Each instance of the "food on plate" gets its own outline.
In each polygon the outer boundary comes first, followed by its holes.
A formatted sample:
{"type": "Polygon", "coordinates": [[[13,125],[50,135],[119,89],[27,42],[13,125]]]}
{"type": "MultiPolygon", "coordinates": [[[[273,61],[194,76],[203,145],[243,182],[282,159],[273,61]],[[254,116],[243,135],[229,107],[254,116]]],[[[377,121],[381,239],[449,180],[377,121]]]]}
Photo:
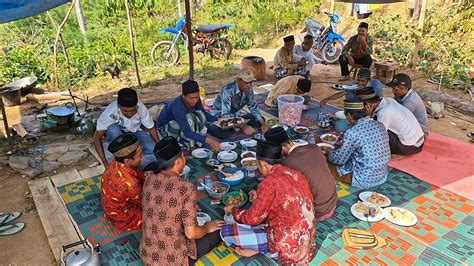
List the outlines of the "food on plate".
{"type": "Polygon", "coordinates": [[[211,190],[215,193],[223,193],[227,192],[228,188],[228,187],[223,186],[219,184],[214,184],[211,188],[211,190]]]}
{"type": "Polygon", "coordinates": [[[243,178],[244,178],[244,173],[240,170],[237,171],[230,176],[225,178],[226,180],[231,181],[235,180],[239,180],[243,178]]]}
{"type": "Polygon", "coordinates": [[[329,142],[333,142],[337,140],[337,137],[336,137],[332,135],[327,135],[323,137],[322,140],[325,141],[329,142]]]}
{"type": "Polygon", "coordinates": [[[242,191],[242,189],[238,195],[230,195],[226,200],[226,205],[233,205],[238,206],[244,202],[244,196],[242,191]]]}
{"type": "Polygon", "coordinates": [[[240,117],[236,117],[234,118],[225,118],[218,121],[218,125],[221,127],[230,127],[238,125],[246,121],[242,118],[240,117]]]}
{"type": "Polygon", "coordinates": [[[247,152],[243,154],[242,157],[243,158],[251,158],[255,157],[253,153],[251,152],[247,152]]]}
{"type": "Polygon", "coordinates": [[[388,203],[388,198],[378,193],[374,192],[373,192],[369,198],[367,200],[368,202],[373,203],[379,205],[384,205],[388,203]]]}
{"type": "Polygon", "coordinates": [[[296,127],[295,130],[297,133],[307,133],[308,131],[308,129],[303,127],[296,127]]]}
{"type": "Polygon", "coordinates": [[[414,219],[414,218],[407,210],[390,208],[388,211],[388,213],[391,219],[396,222],[399,223],[403,222],[404,223],[409,223],[413,221],[414,219]]]}
{"type": "Polygon", "coordinates": [[[255,160],[245,160],[247,161],[243,161],[242,164],[245,167],[253,167],[257,166],[257,161],[255,160]]]}
{"type": "Polygon", "coordinates": [[[368,214],[372,217],[373,217],[377,216],[381,214],[381,210],[380,208],[376,208],[370,207],[362,202],[358,202],[356,205],[356,211],[362,214],[368,214]],[[370,209],[373,209],[374,211],[373,215],[370,215],[370,209]]]}

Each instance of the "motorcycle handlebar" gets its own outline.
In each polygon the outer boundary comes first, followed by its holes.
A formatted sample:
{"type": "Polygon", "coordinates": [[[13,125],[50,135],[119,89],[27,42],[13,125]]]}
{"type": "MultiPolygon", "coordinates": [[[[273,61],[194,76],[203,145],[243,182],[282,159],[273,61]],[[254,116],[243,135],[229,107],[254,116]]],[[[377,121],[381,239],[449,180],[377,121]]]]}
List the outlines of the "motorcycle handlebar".
{"type": "Polygon", "coordinates": [[[328,15],[329,16],[332,14],[330,13],[325,11],[324,14],[328,15]]]}

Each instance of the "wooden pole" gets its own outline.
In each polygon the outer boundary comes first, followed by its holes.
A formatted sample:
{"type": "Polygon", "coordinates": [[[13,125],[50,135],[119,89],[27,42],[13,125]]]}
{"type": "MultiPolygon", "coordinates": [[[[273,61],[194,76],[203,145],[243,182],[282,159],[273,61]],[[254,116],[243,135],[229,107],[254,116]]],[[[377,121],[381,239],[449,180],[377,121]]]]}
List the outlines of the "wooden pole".
{"type": "Polygon", "coordinates": [[[181,18],[183,16],[182,13],[181,4],[181,0],[178,0],[178,9],[179,17],[181,18]]]}
{"type": "Polygon", "coordinates": [[[8,123],[7,116],[3,102],[3,100],[1,96],[0,97],[0,106],[2,114],[5,130],[9,144],[11,144],[12,141],[11,136],[12,138],[11,133],[8,123]]]}
{"type": "Polygon", "coordinates": [[[80,29],[83,35],[87,34],[86,33],[86,25],[82,10],[81,3],[81,1],[80,0],[76,0],[75,4],[75,8],[78,22],[79,26],[80,29]]]}
{"type": "Polygon", "coordinates": [[[412,59],[412,65],[414,66],[418,64],[418,52],[420,48],[423,35],[423,31],[425,18],[426,11],[428,3],[428,0],[422,0],[422,4],[418,23],[418,30],[419,34],[416,39],[416,43],[412,59]]]}
{"type": "Polygon", "coordinates": [[[128,0],[125,0],[125,5],[127,14],[128,24],[129,34],[132,52],[132,55],[134,62],[136,73],[137,78],[139,87],[142,88],[138,66],[136,56],[134,42],[132,25],[132,21],[129,7],[128,0]]]}
{"type": "Polygon", "coordinates": [[[189,79],[192,80],[194,79],[194,67],[193,46],[192,37],[191,16],[191,11],[190,4],[189,0],[185,0],[186,16],[186,24],[188,35],[188,43],[189,63],[189,79]]]}
{"type": "Polygon", "coordinates": [[[330,0],[330,8],[329,13],[332,13],[330,14],[334,13],[335,4],[335,0],[330,0]]]}

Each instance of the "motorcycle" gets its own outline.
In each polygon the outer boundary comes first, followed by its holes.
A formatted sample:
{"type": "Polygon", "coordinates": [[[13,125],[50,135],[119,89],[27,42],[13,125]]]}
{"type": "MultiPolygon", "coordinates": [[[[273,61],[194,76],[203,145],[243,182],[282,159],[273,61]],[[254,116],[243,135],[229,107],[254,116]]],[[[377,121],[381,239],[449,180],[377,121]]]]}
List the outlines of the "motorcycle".
{"type": "Polygon", "coordinates": [[[323,60],[329,63],[333,63],[337,62],[340,55],[344,46],[345,38],[338,34],[336,25],[341,21],[339,16],[337,14],[333,14],[326,12],[324,12],[329,18],[330,21],[328,29],[321,23],[317,21],[310,17],[306,18],[304,23],[307,31],[310,35],[314,37],[313,49],[320,54],[323,60]]]}
{"type": "MultiPolygon", "coordinates": [[[[233,47],[226,35],[221,35],[222,32],[236,25],[232,24],[212,24],[210,25],[199,25],[192,30],[191,36],[191,40],[193,44],[193,49],[199,52],[204,53],[209,52],[211,58],[218,59],[228,59],[232,52],[233,47]]],[[[155,65],[164,66],[171,66],[177,64],[180,58],[179,43],[181,38],[185,44],[188,39],[188,35],[185,17],[181,17],[178,21],[174,28],[164,28],[160,29],[160,33],[170,33],[174,35],[172,41],[161,41],[155,44],[151,51],[151,58],[155,65]]]]}

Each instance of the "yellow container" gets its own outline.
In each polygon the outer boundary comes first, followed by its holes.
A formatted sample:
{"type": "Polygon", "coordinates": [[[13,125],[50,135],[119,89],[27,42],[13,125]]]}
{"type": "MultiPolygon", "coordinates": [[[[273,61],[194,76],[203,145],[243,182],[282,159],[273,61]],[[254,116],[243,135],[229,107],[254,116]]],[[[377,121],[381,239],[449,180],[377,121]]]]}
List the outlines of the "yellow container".
{"type": "Polygon", "coordinates": [[[206,93],[206,89],[204,87],[200,87],[199,89],[199,93],[201,101],[204,106],[205,103],[206,93]]]}

